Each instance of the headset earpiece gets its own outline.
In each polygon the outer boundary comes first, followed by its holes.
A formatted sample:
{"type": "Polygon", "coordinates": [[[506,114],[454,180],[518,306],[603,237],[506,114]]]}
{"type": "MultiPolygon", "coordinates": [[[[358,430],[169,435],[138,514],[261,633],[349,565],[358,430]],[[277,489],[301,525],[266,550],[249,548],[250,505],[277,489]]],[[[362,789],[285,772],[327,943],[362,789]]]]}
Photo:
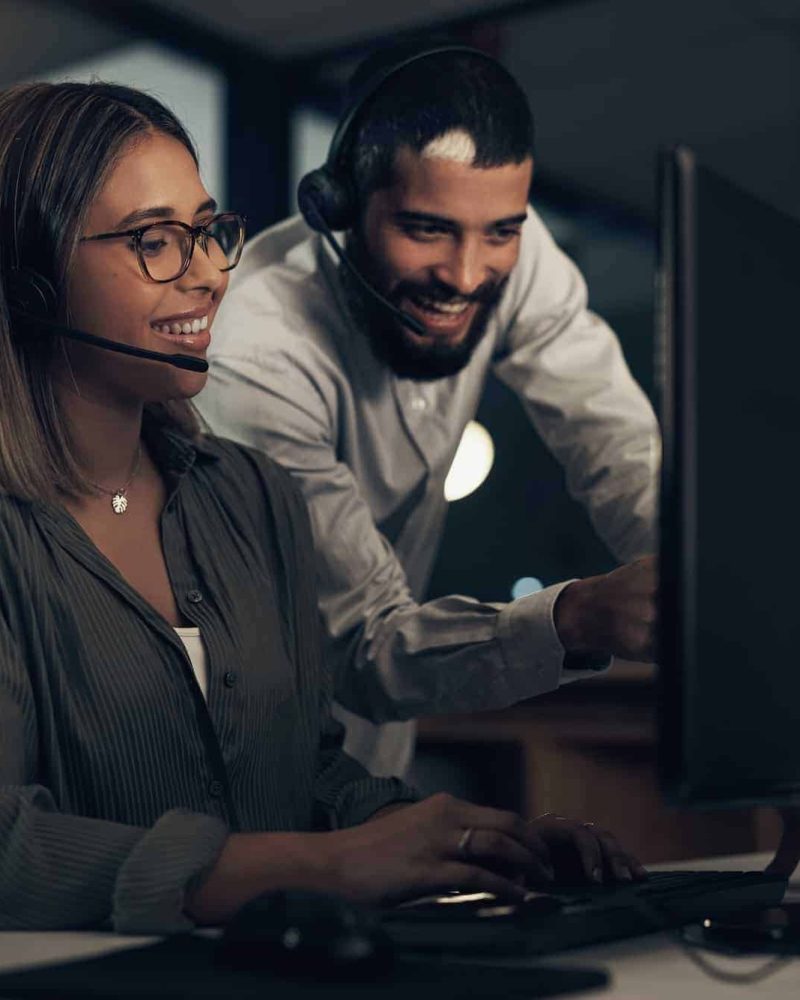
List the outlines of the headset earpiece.
{"type": "Polygon", "coordinates": [[[297,197],[298,207],[308,226],[321,235],[338,258],[368,295],[391,317],[419,336],[426,336],[426,326],[419,320],[390,302],[362,273],[335,238],[334,232],[350,230],[358,218],[358,205],[353,183],[343,168],[342,160],[352,131],[364,106],[388,79],[406,67],[424,58],[446,53],[467,53],[496,63],[492,57],[470,47],[455,45],[443,45],[437,48],[428,48],[386,68],[366,85],[359,98],[353,101],[339,123],[333,136],[325,165],[304,175],[298,184],[297,197]]]}
{"type": "Polygon", "coordinates": [[[299,209],[309,227],[323,234],[325,226],[330,231],[344,231],[352,228],[358,217],[358,207],[355,192],[342,162],[353,132],[364,108],[387,80],[414,63],[440,54],[457,53],[468,54],[496,63],[494,58],[483,52],[468,46],[455,44],[443,44],[417,51],[385,68],[368,81],[343,115],[334,133],[325,165],[304,175],[298,184],[297,199],[299,209]]]}
{"type": "Polygon", "coordinates": [[[351,228],[355,219],[355,206],[347,185],[335,176],[327,165],[312,171],[304,176],[299,183],[297,194],[298,207],[309,227],[318,232],[322,232],[325,224],[332,231],[341,231],[351,228]]]}
{"type": "Polygon", "coordinates": [[[22,317],[26,316],[37,319],[54,317],[57,313],[58,297],[53,284],[44,276],[28,268],[15,268],[7,272],[4,283],[9,312],[18,314],[22,317]]]}

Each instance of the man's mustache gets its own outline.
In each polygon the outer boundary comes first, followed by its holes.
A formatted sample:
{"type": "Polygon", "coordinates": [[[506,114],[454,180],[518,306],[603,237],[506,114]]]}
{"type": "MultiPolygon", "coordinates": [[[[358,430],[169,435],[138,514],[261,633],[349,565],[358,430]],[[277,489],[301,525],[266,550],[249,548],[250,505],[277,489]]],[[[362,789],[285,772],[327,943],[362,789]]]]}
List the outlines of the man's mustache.
{"type": "Polygon", "coordinates": [[[447,304],[455,301],[486,305],[494,302],[502,289],[503,282],[487,281],[469,294],[464,294],[443,282],[436,281],[423,284],[408,282],[402,282],[396,286],[392,297],[396,303],[405,298],[426,298],[435,304],[440,303],[447,304]]]}

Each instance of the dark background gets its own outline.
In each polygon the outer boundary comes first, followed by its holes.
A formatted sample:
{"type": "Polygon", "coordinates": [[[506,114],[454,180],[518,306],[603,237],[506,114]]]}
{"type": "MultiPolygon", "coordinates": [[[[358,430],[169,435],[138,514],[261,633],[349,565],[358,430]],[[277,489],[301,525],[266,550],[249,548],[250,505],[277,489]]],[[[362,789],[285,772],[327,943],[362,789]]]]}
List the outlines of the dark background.
{"type": "MultiPolygon", "coordinates": [[[[682,141],[695,146],[702,160],[783,210],[800,215],[800,7],[795,0],[673,0],[668,4],[643,4],[638,0],[548,0],[528,3],[416,0],[381,5],[360,0],[280,0],[122,2],[113,0],[0,0],[0,85],[59,72],[147,43],[215,72],[222,82],[221,143],[228,203],[248,216],[251,233],[293,211],[293,188],[302,165],[296,155],[299,116],[311,114],[329,128],[341,104],[343,84],[356,62],[376,41],[421,29],[444,30],[499,57],[519,78],[530,97],[538,128],[534,203],[587,278],[591,304],[617,331],[633,373],[652,395],[652,299],[655,154],[659,145],[682,141]]],[[[458,591],[503,601],[518,577],[535,575],[545,583],[610,568],[612,561],[580,510],[564,493],[561,474],[504,386],[491,381],[478,417],[495,439],[496,463],[486,483],[474,494],[453,504],[430,594],[458,591]]]]}

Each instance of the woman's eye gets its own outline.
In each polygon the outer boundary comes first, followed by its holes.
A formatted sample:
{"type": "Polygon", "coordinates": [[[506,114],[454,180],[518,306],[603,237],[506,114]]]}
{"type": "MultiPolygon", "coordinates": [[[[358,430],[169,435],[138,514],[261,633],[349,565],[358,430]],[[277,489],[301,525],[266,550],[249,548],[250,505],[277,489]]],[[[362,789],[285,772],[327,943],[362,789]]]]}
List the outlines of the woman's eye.
{"type": "Polygon", "coordinates": [[[161,237],[150,237],[142,240],[140,246],[143,253],[151,256],[159,254],[167,245],[167,241],[161,237]]]}

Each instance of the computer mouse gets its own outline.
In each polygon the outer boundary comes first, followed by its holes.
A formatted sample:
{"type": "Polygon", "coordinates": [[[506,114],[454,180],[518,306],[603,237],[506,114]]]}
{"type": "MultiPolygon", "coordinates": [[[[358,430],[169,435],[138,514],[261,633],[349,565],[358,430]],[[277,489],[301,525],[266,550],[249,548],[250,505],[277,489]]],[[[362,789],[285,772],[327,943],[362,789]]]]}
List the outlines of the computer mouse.
{"type": "Polygon", "coordinates": [[[394,964],[394,945],[380,925],[378,915],[366,908],[329,895],[297,891],[285,891],[262,895],[244,906],[229,923],[222,936],[217,955],[221,963],[239,968],[269,970],[284,977],[318,980],[359,981],[379,979],[388,975],[394,964]]]}

